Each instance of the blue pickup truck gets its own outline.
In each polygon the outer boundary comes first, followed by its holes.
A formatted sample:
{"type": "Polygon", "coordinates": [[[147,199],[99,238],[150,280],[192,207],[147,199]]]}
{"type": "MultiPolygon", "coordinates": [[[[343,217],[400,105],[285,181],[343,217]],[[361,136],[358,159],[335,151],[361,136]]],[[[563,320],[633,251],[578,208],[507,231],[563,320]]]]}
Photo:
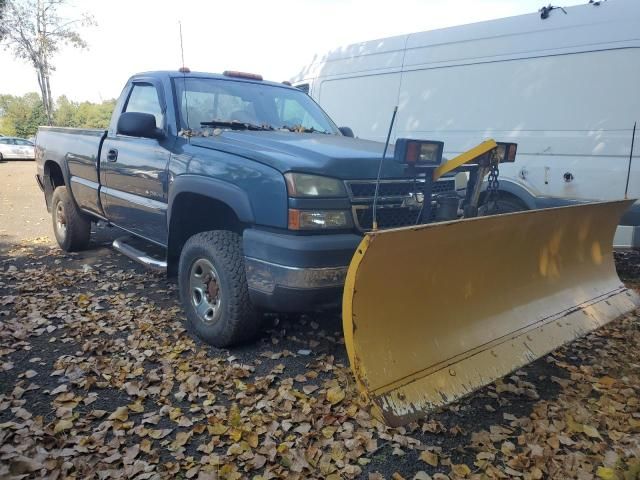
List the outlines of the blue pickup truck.
{"type": "MultiPolygon", "coordinates": [[[[37,180],[52,216],[55,238],[65,252],[88,247],[92,221],[106,221],[128,235],[113,242],[115,248],[129,257],[178,277],[181,300],[191,329],[205,341],[218,346],[228,346],[252,337],[260,328],[261,311],[303,311],[339,304],[347,267],[364,231],[371,229],[375,182],[384,144],[356,139],[348,127],[338,127],[307,94],[289,85],[264,81],[257,75],[229,72],[220,75],[184,71],[141,72],[128,80],[117,103],[108,130],[95,130],[41,127],[36,140],[37,180]]],[[[377,224],[382,228],[415,224],[418,205],[415,179],[407,177],[402,164],[384,161],[379,190],[377,224]]],[[[434,184],[434,193],[454,191],[454,178],[446,177],[434,184]]]]}

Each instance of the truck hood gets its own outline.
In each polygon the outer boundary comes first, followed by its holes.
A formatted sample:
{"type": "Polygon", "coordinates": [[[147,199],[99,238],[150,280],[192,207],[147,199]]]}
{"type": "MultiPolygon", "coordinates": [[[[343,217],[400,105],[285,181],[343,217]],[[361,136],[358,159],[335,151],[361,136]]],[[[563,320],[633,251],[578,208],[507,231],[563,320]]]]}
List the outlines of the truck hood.
{"type": "MultiPolygon", "coordinates": [[[[378,142],[350,138],[338,135],[312,134],[303,134],[291,132],[271,131],[225,131],[220,135],[208,137],[192,137],[190,141],[192,145],[246,157],[270,166],[283,173],[293,171],[323,175],[344,179],[371,179],[376,178],[380,159],[385,145],[378,142]]],[[[383,178],[403,177],[403,166],[393,160],[393,145],[387,150],[387,157],[383,165],[383,178]]]]}

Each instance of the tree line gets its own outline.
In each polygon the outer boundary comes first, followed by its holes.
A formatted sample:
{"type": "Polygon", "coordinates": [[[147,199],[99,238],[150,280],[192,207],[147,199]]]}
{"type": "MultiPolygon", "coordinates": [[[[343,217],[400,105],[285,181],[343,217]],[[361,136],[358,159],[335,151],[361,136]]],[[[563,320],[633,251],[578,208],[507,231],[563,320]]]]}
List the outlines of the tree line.
{"type": "Polygon", "coordinates": [[[78,15],[74,18],[65,17],[60,13],[67,4],[67,0],[0,0],[0,47],[11,50],[15,58],[30,63],[36,73],[40,93],[30,93],[20,96],[0,94],[0,134],[27,138],[33,136],[40,125],[87,128],[107,128],[111,113],[115,105],[115,100],[109,100],[98,103],[70,101],[66,96],[60,96],[55,102],[52,93],[50,75],[55,70],[54,59],[59,50],[65,46],[80,49],[87,49],[87,44],[79,33],[79,28],[95,25],[93,17],[86,13],[78,13],[77,9],[66,9],[78,15]]]}
{"type": "Polygon", "coordinates": [[[111,115],[116,103],[115,99],[107,100],[100,103],[84,102],[76,102],[69,100],[65,95],[58,97],[50,117],[47,114],[45,107],[39,94],[32,92],[22,96],[6,95],[0,95],[0,134],[7,136],[15,136],[26,138],[34,136],[39,126],[51,124],[55,126],[80,128],[94,128],[107,129],[111,115]]]}
{"type": "MultiPolygon", "coordinates": [[[[71,47],[79,49],[87,49],[87,44],[79,33],[79,28],[95,25],[93,17],[86,13],[81,13],[75,18],[64,17],[60,12],[66,4],[68,0],[0,0],[0,46],[10,50],[15,58],[30,63],[36,74],[40,91],[39,104],[33,93],[20,97],[3,98],[3,103],[0,107],[6,112],[2,117],[3,127],[12,130],[32,132],[34,123],[53,125],[57,123],[55,116],[59,110],[66,112],[65,120],[70,121],[66,97],[59,97],[57,104],[62,100],[63,105],[55,105],[51,87],[51,75],[55,70],[54,58],[62,47],[71,47]],[[15,120],[13,113],[16,113],[20,121],[15,120]],[[8,126],[3,125],[8,122],[8,126]]],[[[83,112],[93,109],[83,103],[70,108],[83,112]]],[[[77,9],[71,10],[77,13],[77,9]]]]}

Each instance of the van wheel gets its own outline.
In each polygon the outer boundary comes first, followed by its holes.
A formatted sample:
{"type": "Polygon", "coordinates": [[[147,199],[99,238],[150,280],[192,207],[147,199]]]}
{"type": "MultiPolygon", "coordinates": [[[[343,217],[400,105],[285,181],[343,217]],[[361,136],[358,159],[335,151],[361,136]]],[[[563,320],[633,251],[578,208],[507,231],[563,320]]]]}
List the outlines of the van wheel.
{"type": "Polygon", "coordinates": [[[478,214],[482,216],[510,213],[529,210],[527,206],[517,199],[502,195],[500,195],[496,201],[495,204],[490,206],[486,203],[480,206],[478,214]]]}
{"type": "Polygon", "coordinates": [[[234,232],[221,230],[198,233],[188,240],[181,251],[178,274],[181,303],[186,314],[188,329],[206,342],[217,347],[228,347],[254,338],[260,329],[260,315],[250,301],[240,235],[234,232]]]}
{"type": "Polygon", "coordinates": [[[77,251],[85,249],[89,244],[91,229],[91,221],[84,215],[80,212],[71,198],[65,185],[55,188],[52,198],[52,205],[51,209],[54,234],[58,244],[64,251],[69,252],[77,251]]]}

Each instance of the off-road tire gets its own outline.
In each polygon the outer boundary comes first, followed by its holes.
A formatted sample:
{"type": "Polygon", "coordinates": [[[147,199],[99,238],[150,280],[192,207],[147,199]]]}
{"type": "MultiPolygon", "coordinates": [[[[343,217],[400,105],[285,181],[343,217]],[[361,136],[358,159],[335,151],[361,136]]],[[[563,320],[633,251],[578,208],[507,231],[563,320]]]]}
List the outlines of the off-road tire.
{"type": "Polygon", "coordinates": [[[70,196],[66,186],[59,186],[54,191],[52,196],[51,209],[53,229],[55,237],[61,249],[67,252],[79,251],[87,248],[90,239],[91,229],[91,220],[85,215],[80,212],[70,196]],[[63,215],[66,228],[63,229],[59,224],[60,216],[63,215]]]}
{"type": "Polygon", "coordinates": [[[229,347],[252,339],[260,332],[261,316],[250,300],[246,276],[241,235],[230,231],[219,230],[199,233],[188,239],[181,252],[178,271],[180,299],[187,318],[187,328],[207,343],[219,347],[229,347]],[[217,274],[220,291],[220,317],[213,323],[207,323],[197,312],[193,302],[190,284],[192,269],[201,258],[212,264],[217,274]]]}

